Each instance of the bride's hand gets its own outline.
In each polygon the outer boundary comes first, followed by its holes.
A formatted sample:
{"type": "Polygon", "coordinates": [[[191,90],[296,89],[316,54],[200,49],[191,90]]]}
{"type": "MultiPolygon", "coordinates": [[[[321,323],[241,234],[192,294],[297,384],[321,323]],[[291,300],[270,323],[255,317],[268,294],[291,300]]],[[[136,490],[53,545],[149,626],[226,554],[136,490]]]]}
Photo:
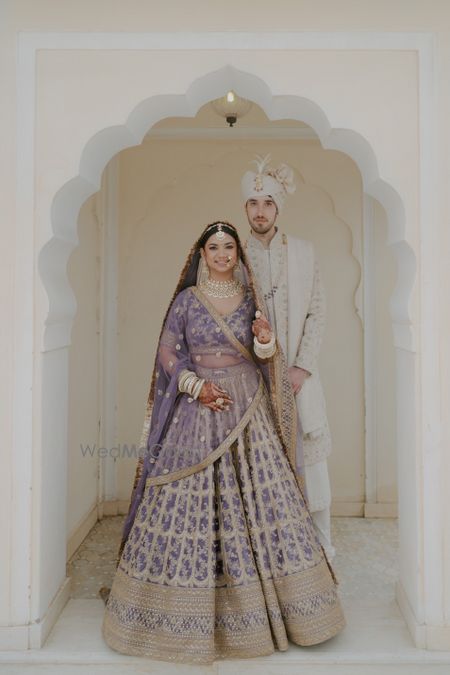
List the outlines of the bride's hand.
{"type": "Polygon", "coordinates": [[[203,384],[203,385],[198,398],[199,402],[212,410],[217,411],[215,412],[226,410],[233,402],[228,393],[220,388],[212,382],[208,381],[203,384]]]}
{"type": "Polygon", "coordinates": [[[269,322],[265,316],[261,313],[257,313],[257,317],[252,323],[252,331],[260,343],[264,344],[269,342],[271,340],[273,333],[269,322]]]}

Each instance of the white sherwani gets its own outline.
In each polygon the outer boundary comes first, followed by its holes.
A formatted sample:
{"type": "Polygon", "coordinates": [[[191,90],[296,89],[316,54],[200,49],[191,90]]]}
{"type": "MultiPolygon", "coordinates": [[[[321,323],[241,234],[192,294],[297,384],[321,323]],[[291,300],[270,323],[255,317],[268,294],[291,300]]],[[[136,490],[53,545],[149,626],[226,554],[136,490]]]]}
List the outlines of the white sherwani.
{"type": "Polygon", "coordinates": [[[323,545],[330,557],[334,555],[329,532],[329,513],[331,498],[329,479],[326,459],[332,450],[324,396],[318,372],[317,362],[325,321],[325,298],[312,243],[307,241],[282,234],[278,229],[267,249],[260,241],[251,234],[246,244],[246,251],[266,302],[270,320],[289,365],[301,367],[311,373],[296,398],[298,412],[302,427],[305,465],[305,476],[309,506],[323,545]]]}

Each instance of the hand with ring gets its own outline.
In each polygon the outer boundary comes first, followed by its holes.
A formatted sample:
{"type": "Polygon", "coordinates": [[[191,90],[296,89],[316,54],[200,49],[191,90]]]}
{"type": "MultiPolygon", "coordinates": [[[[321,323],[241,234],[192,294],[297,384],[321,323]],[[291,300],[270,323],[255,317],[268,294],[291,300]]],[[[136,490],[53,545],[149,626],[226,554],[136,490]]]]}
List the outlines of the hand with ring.
{"type": "Polygon", "coordinates": [[[233,401],[230,397],[227,392],[219,387],[211,381],[208,381],[204,383],[202,388],[198,397],[199,402],[212,410],[217,412],[221,411],[228,410],[229,406],[233,404],[233,401]]]}
{"type": "Polygon", "coordinates": [[[265,316],[263,315],[261,311],[257,310],[255,314],[255,319],[252,323],[252,330],[253,334],[257,337],[258,341],[263,344],[267,343],[271,340],[272,336],[272,330],[269,322],[265,316]]]}

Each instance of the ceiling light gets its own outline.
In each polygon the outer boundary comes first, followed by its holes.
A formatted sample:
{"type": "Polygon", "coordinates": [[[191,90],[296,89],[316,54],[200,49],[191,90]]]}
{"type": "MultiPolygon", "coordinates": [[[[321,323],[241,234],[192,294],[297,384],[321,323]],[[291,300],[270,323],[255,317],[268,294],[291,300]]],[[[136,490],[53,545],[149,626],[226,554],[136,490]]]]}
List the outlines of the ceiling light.
{"type": "Polygon", "coordinates": [[[240,97],[231,90],[226,93],[226,95],[218,99],[211,101],[211,106],[217,114],[225,118],[231,128],[236,123],[237,119],[242,117],[249,112],[252,105],[252,102],[246,99],[240,97]]]}

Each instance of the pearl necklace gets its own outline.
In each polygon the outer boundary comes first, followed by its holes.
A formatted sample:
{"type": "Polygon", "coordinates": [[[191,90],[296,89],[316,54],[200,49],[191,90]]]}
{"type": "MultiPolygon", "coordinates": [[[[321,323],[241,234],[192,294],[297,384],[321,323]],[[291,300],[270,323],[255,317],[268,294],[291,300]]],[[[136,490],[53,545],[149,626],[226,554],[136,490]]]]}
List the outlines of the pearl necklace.
{"type": "Polygon", "coordinates": [[[233,297],[241,292],[243,285],[239,280],[235,279],[220,281],[209,278],[202,282],[200,287],[203,292],[212,297],[217,298],[229,298],[233,297]]]}

